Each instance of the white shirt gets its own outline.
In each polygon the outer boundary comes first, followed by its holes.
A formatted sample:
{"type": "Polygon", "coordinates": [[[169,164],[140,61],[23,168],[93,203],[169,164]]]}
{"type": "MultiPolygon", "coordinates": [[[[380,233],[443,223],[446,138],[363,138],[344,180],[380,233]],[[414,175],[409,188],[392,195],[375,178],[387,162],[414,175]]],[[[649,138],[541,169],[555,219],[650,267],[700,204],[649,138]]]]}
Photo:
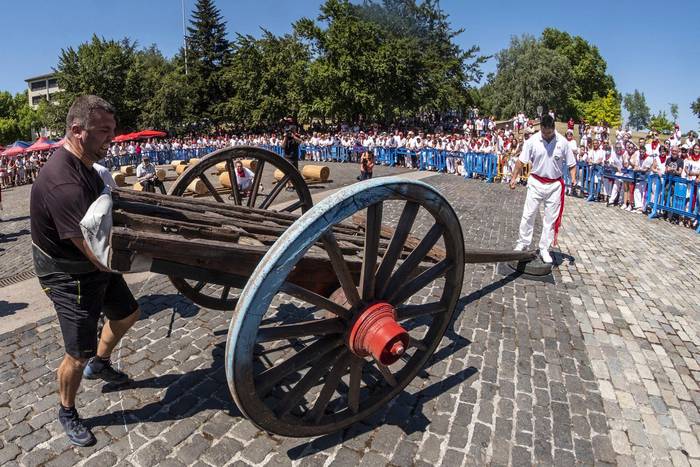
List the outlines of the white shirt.
{"type": "Polygon", "coordinates": [[[593,164],[603,164],[605,160],[605,157],[606,153],[604,149],[600,148],[596,150],[595,149],[589,152],[589,162],[593,164]]]}
{"type": "Polygon", "coordinates": [[[576,159],[566,139],[556,131],[554,136],[550,142],[545,141],[542,136],[541,132],[537,132],[526,141],[518,159],[524,164],[532,163],[532,167],[531,172],[542,177],[553,179],[558,179],[562,177],[562,168],[564,161],[567,167],[573,167],[576,163],[576,159]]]}
{"type": "Polygon", "coordinates": [[[94,162],[93,167],[97,172],[103,181],[106,187],[113,188],[117,188],[116,182],[114,180],[109,170],[105,167],[99,164],[95,163],[94,162]]]}

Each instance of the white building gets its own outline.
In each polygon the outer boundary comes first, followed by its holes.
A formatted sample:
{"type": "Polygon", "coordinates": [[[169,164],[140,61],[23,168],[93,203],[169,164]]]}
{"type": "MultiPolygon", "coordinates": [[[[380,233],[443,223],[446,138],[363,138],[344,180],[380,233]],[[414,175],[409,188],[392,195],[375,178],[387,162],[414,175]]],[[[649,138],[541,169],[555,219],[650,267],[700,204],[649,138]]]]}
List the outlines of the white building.
{"type": "Polygon", "coordinates": [[[41,100],[44,99],[50,102],[51,100],[51,96],[60,90],[58,86],[58,82],[55,73],[50,73],[48,74],[42,75],[25,79],[28,87],[28,95],[29,103],[32,107],[36,108],[41,100]]]}

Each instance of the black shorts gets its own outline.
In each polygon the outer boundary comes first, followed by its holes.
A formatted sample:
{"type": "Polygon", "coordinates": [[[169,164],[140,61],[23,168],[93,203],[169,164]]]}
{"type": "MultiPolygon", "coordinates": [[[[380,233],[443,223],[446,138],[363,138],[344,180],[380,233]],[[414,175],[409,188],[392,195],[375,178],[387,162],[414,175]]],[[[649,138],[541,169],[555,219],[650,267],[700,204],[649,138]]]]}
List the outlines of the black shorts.
{"type": "Polygon", "coordinates": [[[289,162],[298,170],[298,158],[293,156],[286,156],[285,154],[284,158],[289,162]]]}
{"type": "Polygon", "coordinates": [[[116,321],[124,319],[138,309],[138,305],[122,275],[99,271],[83,274],[74,274],[56,273],[39,277],[39,281],[44,291],[51,300],[57,313],[64,341],[65,353],[77,358],[90,358],[96,354],[98,321],[103,310],[107,319],[116,321]]]}

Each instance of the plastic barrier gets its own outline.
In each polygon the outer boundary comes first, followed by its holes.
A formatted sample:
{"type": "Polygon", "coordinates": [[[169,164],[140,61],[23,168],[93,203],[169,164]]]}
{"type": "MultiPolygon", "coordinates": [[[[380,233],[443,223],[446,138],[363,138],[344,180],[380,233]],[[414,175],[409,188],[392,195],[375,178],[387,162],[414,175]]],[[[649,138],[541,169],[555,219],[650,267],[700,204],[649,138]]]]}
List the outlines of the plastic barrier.
{"type": "MultiPolygon", "coordinates": [[[[666,175],[650,174],[647,178],[647,205],[651,207],[651,212],[648,217],[652,219],[658,216],[660,212],[666,212],[693,219],[700,221],[700,206],[698,200],[699,191],[700,186],[697,182],[680,177],[671,175],[666,175]]],[[[700,222],[695,232],[700,233],[700,222]]]]}
{"type": "Polygon", "coordinates": [[[497,175],[498,169],[498,157],[494,154],[488,153],[483,153],[467,152],[462,155],[463,165],[465,173],[464,178],[473,178],[477,176],[485,178],[488,183],[492,183],[497,175]]]}

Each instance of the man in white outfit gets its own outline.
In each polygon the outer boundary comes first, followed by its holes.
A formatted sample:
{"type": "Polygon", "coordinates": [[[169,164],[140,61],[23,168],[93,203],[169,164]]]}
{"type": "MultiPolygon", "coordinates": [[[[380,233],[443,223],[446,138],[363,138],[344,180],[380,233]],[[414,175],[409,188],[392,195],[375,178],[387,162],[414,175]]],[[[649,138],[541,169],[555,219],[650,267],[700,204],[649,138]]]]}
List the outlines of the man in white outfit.
{"type": "Polygon", "coordinates": [[[527,183],[528,189],[519,231],[519,238],[515,250],[522,251],[529,247],[532,241],[535,217],[539,209],[540,204],[544,203],[544,211],[542,232],[539,244],[540,255],[544,263],[553,263],[549,250],[550,246],[555,244],[563,213],[564,203],[564,193],[563,168],[565,164],[569,171],[572,185],[576,185],[576,159],[566,139],[555,131],[554,119],[546,114],[541,120],[541,131],[529,138],[525,144],[516,164],[510,186],[513,190],[524,165],[530,163],[532,168],[527,183]]]}

